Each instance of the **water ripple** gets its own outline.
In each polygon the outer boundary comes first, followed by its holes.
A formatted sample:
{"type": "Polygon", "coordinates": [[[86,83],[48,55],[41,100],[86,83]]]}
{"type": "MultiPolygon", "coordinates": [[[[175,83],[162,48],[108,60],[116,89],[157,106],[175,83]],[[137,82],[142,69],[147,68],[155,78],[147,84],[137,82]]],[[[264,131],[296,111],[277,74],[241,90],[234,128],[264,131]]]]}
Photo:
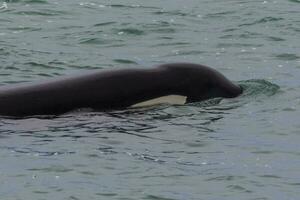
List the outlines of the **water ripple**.
{"type": "Polygon", "coordinates": [[[268,17],[264,17],[264,18],[257,20],[256,20],[253,22],[241,24],[240,23],[239,27],[246,26],[250,26],[254,25],[267,23],[271,22],[275,22],[284,20],[284,18],[268,17]]]}
{"type": "Polygon", "coordinates": [[[58,116],[39,116],[22,119],[0,119],[0,185],[0,199],[150,199],[154,200],[189,199],[241,199],[245,198],[252,199],[298,199],[299,179],[297,175],[299,163],[299,95],[299,8],[299,0],[275,1],[245,1],[241,0],[221,1],[176,1],[172,0],[156,1],[118,1],[67,0],[61,1],[37,0],[5,0],[0,2],[0,67],[1,85],[18,82],[32,81],[41,77],[48,77],[93,69],[123,67],[140,64],[146,66],[158,63],[182,61],[200,63],[216,66],[230,79],[238,80],[244,91],[239,97],[230,99],[219,98],[179,106],[163,105],[144,108],[102,112],[84,109],[58,116]]]}
{"type": "MultiPolygon", "coordinates": [[[[1,145],[0,149],[4,149],[8,150],[12,153],[29,155],[37,157],[41,156],[42,157],[49,157],[53,156],[68,155],[76,153],[73,151],[46,151],[38,150],[34,148],[26,147],[22,148],[20,147],[2,146],[1,145]]],[[[45,144],[53,141],[54,140],[49,140],[50,137],[46,137],[48,138],[42,141],[39,141],[40,145],[45,145],[45,144]]]]}
{"type": "Polygon", "coordinates": [[[141,199],[150,200],[175,200],[178,198],[169,198],[158,195],[148,195],[144,197],[141,199]]]}
{"type": "Polygon", "coordinates": [[[179,10],[171,11],[160,10],[160,11],[153,12],[153,14],[158,15],[162,15],[177,16],[181,16],[183,17],[191,14],[188,13],[185,13],[179,10]]]}
{"type": "Polygon", "coordinates": [[[48,4],[48,1],[46,0],[8,0],[9,3],[16,3],[21,2],[25,4],[48,4]]]}
{"type": "Polygon", "coordinates": [[[20,11],[14,12],[14,14],[19,15],[27,15],[31,16],[29,15],[38,16],[56,16],[63,15],[61,16],[68,14],[68,12],[64,11],[51,10],[45,9],[40,9],[42,10],[34,11],[20,11]]]}
{"type": "Polygon", "coordinates": [[[100,23],[94,24],[95,27],[99,27],[111,25],[118,23],[116,22],[104,22],[100,23]]]}
{"type": "Polygon", "coordinates": [[[300,0],[287,0],[294,3],[300,3],[300,0]]]}
{"type": "Polygon", "coordinates": [[[83,44],[99,45],[99,44],[101,45],[106,44],[110,44],[110,41],[105,40],[97,38],[82,38],[79,43],[82,44],[83,44]]]}
{"type": "Polygon", "coordinates": [[[133,8],[148,9],[159,9],[159,7],[151,6],[144,6],[137,4],[130,5],[122,4],[109,4],[111,5],[106,5],[113,8],[126,8],[124,9],[129,8],[133,8]]]}
{"type": "Polygon", "coordinates": [[[123,28],[119,29],[114,29],[114,32],[120,35],[124,34],[131,35],[137,35],[135,36],[145,35],[146,33],[142,30],[135,28],[123,28]]]}
{"type": "Polygon", "coordinates": [[[55,172],[56,173],[61,173],[65,174],[67,172],[75,171],[72,169],[70,169],[60,165],[52,165],[54,166],[43,168],[34,168],[26,169],[30,171],[35,171],[47,173],[55,172]]]}
{"type": "Polygon", "coordinates": [[[288,53],[284,53],[282,54],[278,54],[274,56],[277,58],[277,59],[287,61],[292,60],[296,60],[300,59],[300,56],[296,55],[297,54],[288,53]]]}
{"type": "Polygon", "coordinates": [[[114,62],[122,64],[137,64],[135,61],[126,59],[113,59],[114,62]]]}
{"type": "Polygon", "coordinates": [[[242,96],[245,97],[249,97],[249,98],[266,96],[267,97],[274,95],[277,93],[280,87],[277,85],[262,79],[251,79],[253,80],[240,81],[239,84],[244,90],[242,96]]]}

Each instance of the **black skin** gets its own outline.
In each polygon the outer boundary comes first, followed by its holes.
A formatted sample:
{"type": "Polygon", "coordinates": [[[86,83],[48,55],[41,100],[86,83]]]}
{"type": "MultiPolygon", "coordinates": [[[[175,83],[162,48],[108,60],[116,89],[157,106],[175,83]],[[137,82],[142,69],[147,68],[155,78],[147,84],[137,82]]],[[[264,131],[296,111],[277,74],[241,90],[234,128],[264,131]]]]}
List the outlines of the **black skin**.
{"type": "Polygon", "coordinates": [[[187,102],[195,102],[217,97],[233,98],[242,93],[241,87],[235,84],[230,81],[220,73],[213,69],[199,64],[183,63],[173,63],[162,65],[147,69],[124,69],[108,71],[100,70],[95,70],[88,74],[76,76],[63,77],[43,82],[28,84],[18,84],[0,87],[0,115],[5,116],[23,117],[37,115],[57,115],[81,108],[92,108],[96,110],[102,110],[123,109],[140,102],[159,97],[169,95],[180,95],[187,96],[187,102]]]}

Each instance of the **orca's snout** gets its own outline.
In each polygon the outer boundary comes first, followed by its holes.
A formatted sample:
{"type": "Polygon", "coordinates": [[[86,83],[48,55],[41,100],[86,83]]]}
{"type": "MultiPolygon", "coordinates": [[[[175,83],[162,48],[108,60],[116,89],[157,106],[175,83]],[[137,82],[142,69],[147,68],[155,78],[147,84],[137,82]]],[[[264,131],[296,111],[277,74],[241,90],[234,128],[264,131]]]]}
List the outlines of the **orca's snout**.
{"type": "Polygon", "coordinates": [[[224,82],[220,89],[222,91],[220,91],[223,97],[228,98],[233,98],[238,96],[243,93],[243,88],[239,85],[228,80],[225,85],[225,83],[224,82]]]}
{"type": "Polygon", "coordinates": [[[242,94],[244,89],[243,88],[242,86],[237,84],[237,85],[239,88],[239,94],[238,95],[242,94]]]}
{"type": "Polygon", "coordinates": [[[229,96],[230,94],[229,98],[233,98],[239,96],[241,93],[242,95],[243,89],[240,85],[239,85],[235,83],[232,83],[231,89],[229,91],[229,96]]]}

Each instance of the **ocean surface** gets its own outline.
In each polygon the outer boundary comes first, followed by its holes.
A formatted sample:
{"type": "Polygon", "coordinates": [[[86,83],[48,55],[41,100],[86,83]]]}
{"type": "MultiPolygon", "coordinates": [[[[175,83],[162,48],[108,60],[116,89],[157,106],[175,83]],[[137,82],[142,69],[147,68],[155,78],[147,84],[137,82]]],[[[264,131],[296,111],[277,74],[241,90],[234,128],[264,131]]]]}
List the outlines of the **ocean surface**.
{"type": "Polygon", "coordinates": [[[93,0],[0,0],[0,85],[41,80],[62,75],[85,72],[92,69],[146,68],[159,64],[174,62],[190,62],[204,64],[215,68],[230,79],[239,83],[245,89],[242,96],[232,99],[218,99],[181,106],[164,105],[142,109],[106,112],[75,112],[52,118],[0,119],[0,200],[96,200],[100,199],[129,200],[299,200],[300,194],[300,0],[166,0],[162,1],[154,0],[93,0]]]}

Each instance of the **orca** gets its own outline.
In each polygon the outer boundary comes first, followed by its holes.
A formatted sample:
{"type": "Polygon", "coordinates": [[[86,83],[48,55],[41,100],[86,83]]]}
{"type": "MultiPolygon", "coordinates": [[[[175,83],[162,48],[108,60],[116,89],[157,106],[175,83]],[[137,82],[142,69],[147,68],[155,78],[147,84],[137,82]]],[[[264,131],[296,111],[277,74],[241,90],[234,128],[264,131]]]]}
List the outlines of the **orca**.
{"type": "Polygon", "coordinates": [[[21,84],[14,84],[0,87],[0,116],[8,116],[21,117],[39,115],[57,115],[83,108],[91,108],[95,110],[103,111],[119,109],[125,109],[131,107],[138,107],[162,103],[181,104],[200,101],[218,97],[231,98],[236,97],[242,93],[242,88],[229,80],[219,72],[209,67],[200,64],[184,63],[168,63],[149,68],[144,68],[109,70],[93,70],[86,74],[71,76],[66,76],[55,78],[41,82],[21,84]]]}

